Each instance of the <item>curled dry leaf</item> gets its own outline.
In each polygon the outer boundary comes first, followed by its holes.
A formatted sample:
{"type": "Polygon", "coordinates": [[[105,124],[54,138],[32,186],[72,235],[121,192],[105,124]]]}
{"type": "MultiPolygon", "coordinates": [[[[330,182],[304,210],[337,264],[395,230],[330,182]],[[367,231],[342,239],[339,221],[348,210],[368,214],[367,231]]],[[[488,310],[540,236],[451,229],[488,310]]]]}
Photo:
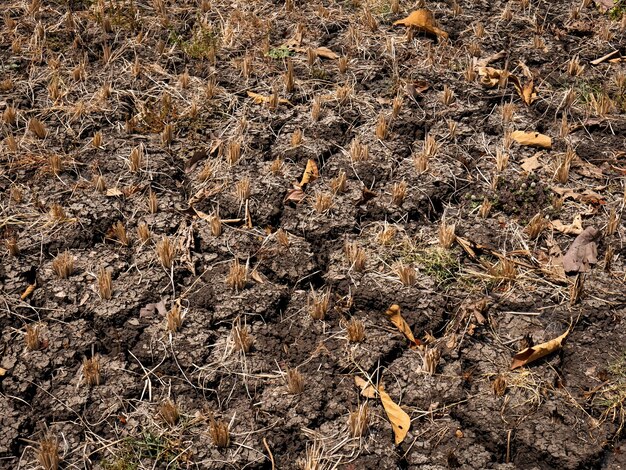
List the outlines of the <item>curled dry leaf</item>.
{"type": "Polygon", "coordinates": [[[382,403],[382,404],[391,423],[395,438],[395,444],[398,445],[404,440],[410,427],[411,421],[409,415],[397,404],[396,404],[380,385],[378,392],[382,403]]]}
{"type": "Polygon", "coordinates": [[[303,187],[319,178],[319,173],[318,168],[314,160],[308,159],[306,167],[303,176],[300,182],[300,186],[303,187]]]}
{"type": "Polygon", "coordinates": [[[412,348],[422,345],[421,341],[415,339],[412,332],[410,327],[404,319],[401,314],[400,306],[394,303],[385,313],[389,318],[392,323],[397,327],[399,331],[405,335],[407,339],[411,342],[411,346],[412,348]]]}
{"type": "MultiPolygon", "coordinates": [[[[261,104],[268,103],[272,100],[271,96],[267,96],[259,94],[254,92],[248,91],[247,93],[250,98],[252,98],[255,104],[261,104]]],[[[291,104],[289,100],[283,98],[279,98],[278,100],[278,104],[291,104]]]]}
{"type": "Polygon", "coordinates": [[[367,398],[376,398],[377,395],[376,388],[371,384],[359,376],[355,376],[354,379],[357,386],[361,391],[361,395],[367,398]]]}
{"type": "Polygon", "coordinates": [[[525,84],[516,76],[504,70],[487,66],[477,65],[475,68],[479,76],[480,82],[484,87],[493,88],[504,81],[512,83],[525,104],[530,105],[537,99],[537,95],[532,77],[525,84]]]}
{"type": "Polygon", "coordinates": [[[574,217],[573,223],[565,225],[558,219],[551,222],[550,224],[553,229],[559,232],[566,234],[573,234],[577,235],[582,233],[583,229],[582,224],[582,216],[579,214],[574,217]]]}
{"type": "Polygon", "coordinates": [[[420,31],[440,37],[447,38],[449,34],[436,26],[435,23],[434,17],[431,11],[427,9],[421,9],[414,11],[406,18],[394,22],[394,25],[401,25],[415,28],[420,31]]]}
{"type": "Polygon", "coordinates": [[[513,359],[510,369],[513,370],[529,364],[550,354],[561,348],[563,342],[568,335],[570,330],[569,329],[560,336],[549,341],[523,350],[516,354],[513,359]]]}
{"type": "Polygon", "coordinates": [[[549,149],[552,145],[551,138],[548,136],[537,132],[531,131],[530,132],[524,131],[515,131],[511,133],[511,138],[517,142],[521,145],[540,147],[549,149]]]}
{"type": "Polygon", "coordinates": [[[563,258],[563,267],[566,273],[570,273],[589,272],[592,265],[597,263],[597,248],[596,241],[602,232],[592,227],[588,227],[578,235],[566,253],[563,258]]]}

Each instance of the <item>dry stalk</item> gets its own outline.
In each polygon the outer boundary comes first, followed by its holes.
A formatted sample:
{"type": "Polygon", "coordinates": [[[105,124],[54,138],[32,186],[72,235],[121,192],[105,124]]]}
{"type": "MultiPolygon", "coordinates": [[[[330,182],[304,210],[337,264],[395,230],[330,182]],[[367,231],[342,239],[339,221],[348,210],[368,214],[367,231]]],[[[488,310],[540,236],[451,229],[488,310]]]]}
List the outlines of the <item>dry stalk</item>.
{"type": "Polygon", "coordinates": [[[291,136],[291,146],[293,147],[297,147],[302,144],[303,138],[303,134],[302,130],[298,128],[299,129],[295,129],[291,136]]]}
{"type": "Polygon", "coordinates": [[[486,197],[484,197],[483,201],[479,209],[479,217],[483,218],[487,218],[492,207],[492,204],[490,200],[486,197]]]}
{"type": "Polygon", "coordinates": [[[350,412],[348,420],[348,425],[350,432],[351,437],[355,438],[359,438],[365,435],[369,427],[369,407],[367,403],[363,403],[355,410],[350,412]]]}
{"type": "Polygon", "coordinates": [[[5,245],[9,255],[15,257],[19,256],[20,252],[20,249],[17,240],[18,239],[14,236],[9,236],[5,241],[5,245]]]}
{"type": "Polygon", "coordinates": [[[397,230],[394,226],[390,226],[386,221],[381,232],[377,234],[376,239],[377,242],[382,245],[387,245],[391,243],[395,236],[397,232],[397,230]]]}
{"type": "Polygon", "coordinates": [[[294,395],[298,395],[304,392],[304,378],[302,374],[296,369],[288,369],[286,372],[286,380],[287,386],[289,393],[294,395]]]}
{"type": "Polygon", "coordinates": [[[320,214],[324,214],[330,210],[333,204],[333,193],[319,192],[318,190],[315,194],[315,198],[313,206],[315,211],[320,214]]]}
{"type": "Polygon", "coordinates": [[[130,243],[127,233],[126,229],[121,221],[117,221],[112,227],[111,231],[112,231],[114,237],[118,242],[124,246],[128,246],[130,243]]]}
{"type": "Polygon", "coordinates": [[[209,435],[214,445],[219,448],[225,448],[229,446],[230,442],[230,435],[228,423],[220,419],[216,421],[212,416],[210,420],[209,431],[209,435]]]}
{"type": "Polygon", "coordinates": [[[45,126],[39,119],[35,118],[31,118],[28,122],[28,130],[40,139],[44,139],[47,135],[47,130],[45,126]]]}
{"type": "Polygon", "coordinates": [[[180,416],[179,408],[175,402],[169,398],[167,398],[160,403],[158,407],[158,414],[161,419],[166,423],[171,426],[175,426],[179,420],[180,416]]]}
{"type": "Polygon", "coordinates": [[[241,156],[241,143],[236,140],[232,140],[227,144],[226,153],[226,160],[229,165],[234,165],[240,160],[241,156]]]}
{"type": "Polygon", "coordinates": [[[438,238],[439,244],[442,248],[446,249],[450,249],[454,243],[456,239],[455,232],[455,224],[447,224],[443,218],[438,228],[438,238]]]}
{"type": "Polygon", "coordinates": [[[150,230],[148,226],[145,222],[140,222],[142,223],[139,223],[136,230],[137,230],[137,235],[141,243],[146,243],[151,238],[151,234],[150,230]]]}
{"type": "Polygon", "coordinates": [[[501,373],[495,377],[492,383],[492,389],[496,397],[500,397],[504,396],[507,390],[507,382],[505,377],[501,373]]]}
{"type": "Polygon", "coordinates": [[[311,114],[312,121],[315,122],[319,121],[319,120],[321,116],[322,102],[322,98],[319,96],[315,96],[312,101],[311,114]]]}
{"type": "Polygon", "coordinates": [[[181,329],[185,315],[180,305],[175,303],[170,310],[166,314],[166,329],[171,333],[175,333],[181,329]]]}
{"type": "Polygon", "coordinates": [[[251,190],[251,183],[249,177],[245,177],[236,183],[235,188],[235,193],[238,199],[240,204],[243,205],[250,196],[251,190]]]}
{"type": "Polygon", "coordinates": [[[455,95],[452,89],[446,84],[445,83],[441,96],[441,102],[445,105],[447,106],[451,104],[455,101],[455,95]]]}
{"type": "Polygon", "coordinates": [[[41,349],[43,344],[40,335],[40,326],[36,324],[34,325],[27,325],[26,328],[25,341],[27,349],[31,351],[35,351],[41,349]]]}
{"type": "Polygon", "coordinates": [[[440,353],[439,349],[435,347],[436,348],[427,348],[424,350],[423,357],[422,369],[425,373],[432,376],[435,372],[440,359],[440,353]]]}
{"type": "Polygon", "coordinates": [[[366,253],[364,249],[359,246],[357,242],[345,242],[344,249],[345,255],[350,265],[350,268],[357,272],[361,272],[365,269],[366,257],[366,253]]]}
{"type": "Polygon", "coordinates": [[[330,183],[331,188],[334,194],[339,194],[345,192],[347,179],[346,173],[342,168],[336,177],[331,180],[330,183]]]}
{"type": "Polygon", "coordinates": [[[392,190],[392,203],[397,206],[401,206],[404,201],[406,197],[407,191],[407,184],[405,181],[393,183],[392,190]]]}
{"type": "Polygon", "coordinates": [[[375,130],[375,134],[378,139],[383,140],[387,138],[388,132],[388,123],[386,118],[384,112],[381,112],[378,117],[376,128],[375,130]]]}
{"type": "Polygon", "coordinates": [[[107,270],[103,267],[100,267],[98,271],[97,278],[98,292],[101,299],[106,300],[111,299],[112,295],[112,277],[111,272],[107,270]]]}
{"type": "Polygon", "coordinates": [[[605,235],[608,236],[615,234],[619,225],[621,216],[619,216],[614,208],[612,208],[609,214],[607,225],[605,231],[605,235]]]}
{"type": "Polygon", "coordinates": [[[231,335],[235,346],[235,350],[240,351],[244,353],[249,353],[254,343],[254,339],[250,332],[250,328],[246,325],[241,325],[240,317],[238,317],[233,324],[232,331],[231,335]]]}
{"type": "Polygon", "coordinates": [[[220,216],[219,218],[219,214],[216,210],[212,215],[209,216],[209,223],[211,234],[216,237],[220,236],[222,232],[222,224],[220,216]]]}
{"type": "Polygon", "coordinates": [[[416,270],[412,266],[406,265],[400,261],[393,266],[393,270],[396,274],[401,282],[405,286],[412,286],[416,283],[416,279],[417,275],[416,270]]]}
{"type": "Polygon", "coordinates": [[[369,146],[361,143],[359,139],[355,137],[351,143],[349,152],[351,160],[354,162],[356,162],[368,160],[369,156],[369,146]]]}
{"type": "Polygon", "coordinates": [[[142,166],[143,155],[144,151],[143,150],[143,146],[137,146],[132,149],[129,158],[128,165],[130,173],[134,173],[140,170],[142,166]]]}
{"type": "Polygon", "coordinates": [[[175,251],[175,245],[168,236],[164,235],[156,244],[156,252],[160,262],[163,267],[167,269],[171,269],[173,265],[174,261],[175,251]]]}
{"type": "Polygon", "coordinates": [[[290,244],[290,241],[289,236],[287,232],[281,228],[280,228],[275,232],[275,236],[278,243],[281,247],[285,248],[289,248],[290,244]]]}
{"type": "Polygon", "coordinates": [[[545,219],[541,213],[537,213],[529,222],[526,228],[526,232],[531,240],[535,240],[541,233],[547,225],[548,221],[545,219]]]}
{"type": "Polygon", "coordinates": [[[58,470],[61,460],[59,453],[58,442],[56,438],[48,434],[39,441],[39,448],[37,451],[37,460],[40,466],[45,470],[58,470]]]}
{"type": "Polygon", "coordinates": [[[575,155],[574,151],[570,146],[565,153],[560,158],[558,162],[554,177],[554,180],[561,184],[565,184],[568,180],[572,161],[575,155]]]}
{"type": "Polygon", "coordinates": [[[91,358],[85,358],[83,361],[83,375],[85,382],[88,386],[95,386],[100,385],[102,379],[101,374],[101,366],[99,357],[95,355],[91,358]]]}

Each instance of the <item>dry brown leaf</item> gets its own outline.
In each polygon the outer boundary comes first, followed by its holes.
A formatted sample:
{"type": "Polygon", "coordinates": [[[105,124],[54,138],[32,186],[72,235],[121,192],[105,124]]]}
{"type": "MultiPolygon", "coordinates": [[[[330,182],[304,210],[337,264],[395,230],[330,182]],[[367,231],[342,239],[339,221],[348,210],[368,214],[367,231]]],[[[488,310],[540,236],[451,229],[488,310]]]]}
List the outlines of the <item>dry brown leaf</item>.
{"type": "Polygon", "coordinates": [[[283,202],[293,201],[297,204],[303,201],[306,197],[306,195],[300,186],[296,184],[293,184],[291,189],[288,190],[286,195],[283,202]]]}
{"type": "Polygon", "coordinates": [[[303,176],[300,182],[300,186],[303,187],[319,178],[319,173],[318,168],[314,160],[308,159],[306,167],[303,176]]]}
{"type": "Polygon", "coordinates": [[[554,239],[551,233],[546,240],[546,245],[548,249],[547,256],[542,256],[539,260],[542,272],[548,276],[555,282],[562,283],[566,281],[567,279],[563,265],[563,254],[558,244],[554,240],[554,239]]]}
{"type": "Polygon", "coordinates": [[[354,379],[357,386],[361,391],[361,395],[367,398],[376,398],[377,394],[376,393],[376,388],[371,384],[365,380],[358,376],[355,376],[354,379]]]}
{"type": "Polygon", "coordinates": [[[262,276],[258,271],[257,269],[253,269],[250,275],[252,279],[256,282],[260,284],[264,284],[266,282],[265,281],[262,276]]]}
{"type": "Polygon", "coordinates": [[[124,194],[119,188],[115,187],[111,188],[108,188],[106,191],[106,196],[111,197],[119,196],[123,196],[124,194]]]}
{"type": "Polygon", "coordinates": [[[579,234],[570,247],[563,258],[563,268],[566,273],[590,272],[591,266],[597,263],[597,250],[596,239],[600,236],[600,232],[593,227],[588,227],[579,234]]]}
{"type": "Polygon", "coordinates": [[[597,166],[587,162],[583,160],[576,156],[572,162],[572,169],[577,173],[582,176],[589,177],[587,178],[603,179],[605,178],[602,169],[597,166]]]}
{"type": "Polygon", "coordinates": [[[523,85],[518,81],[513,81],[515,87],[518,93],[526,105],[530,105],[537,99],[537,95],[535,91],[534,85],[534,81],[532,79],[523,85]]]}
{"type": "MultiPolygon", "coordinates": [[[[247,92],[248,96],[252,98],[255,104],[261,104],[268,103],[271,101],[272,97],[259,94],[254,92],[249,91],[247,92]]],[[[289,100],[283,98],[279,98],[278,100],[278,104],[291,104],[289,100]]]]}
{"type": "Polygon", "coordinates": [[[560,336],[549,341],[526,349],[516,354],[513,359],[510,369],[513,370],[531,363],[546,356],[547,355],[561,348],[563,342],[568,335],[570,330],[569,329],[560,336]]]}
{"type": "Polygon", "coordinates": [[[551,222],[550,224],[553,229],[559,232],[566,234],[575,234],[577,235],[583,232],[582,221],[582,216],[579,214],[574,217],[572,224],[564,224],[558,219],[551,222]]]}
{"type": "Polygon", "coordinates": [[[503,76],[505,72],[502,70],[491,67],[485,66],[477,66],[476,69],[480,78],[480,83],[487,87],[494,87],[498,85],[503,76]]]}
{"type": "Polygon", "coordinates": [[[0,376],[4,376],[6,373],[7,371],[8,370],[1,367],[0,368],[0,376]]]}
{"type": "Polygon", "coordinates": [[[406,18],[394,22],[394,25],[402,25],[408,27],[413,27],[423,32],[435,35],[440,37],[447,38],[448,34],[436,26],[432,12],[427,9],[420,9],[414,11],[406,18]]]}
{"type": "Polygon", "coordinates": [[[533,146],[538,147],[547,148],[551,148],[551,138],[548,136],[537,132],[531,131],[530,132],[524,131],[515,131],[511,133],[511,138],[517,142],[521,145],[533,146]]]}
{"type": "Polygon", "coordinates": [[[524,159],[520,166],[522,169],[528,173],[530,173],[537,169],[542,168],[543,165],[539,162],[539,158],[542,154],[540,151],[531,157],[524,159]]]}
{"type": "Polygon", "coordinates": [[[395,444],[398,445],[404,440],[408,432],[411,423],[409,415],[403,411],[401,407],[394,402],[381,386],[378,391],[382,404],[391,423],[395,438],[395,444]]]}
{"type": "Polygon", "coordinates": [[[385,313],[389,318],[392,323],[397,327],[399,331],[405,335],[408,340],[412,343],[412,347],[415,347],[421,345],[421,341],[415,339],[412,332],[410,327],[401,314],[401,309],[397,304],[393,304],[385,313]]]}
{"type": "Polygon", "coordinates": [[[340,56],[327,47],[319,47],[315,49],[314,50],[315,54],[319,57],[325,58],[333,60],[339,59],[340,56]]]}

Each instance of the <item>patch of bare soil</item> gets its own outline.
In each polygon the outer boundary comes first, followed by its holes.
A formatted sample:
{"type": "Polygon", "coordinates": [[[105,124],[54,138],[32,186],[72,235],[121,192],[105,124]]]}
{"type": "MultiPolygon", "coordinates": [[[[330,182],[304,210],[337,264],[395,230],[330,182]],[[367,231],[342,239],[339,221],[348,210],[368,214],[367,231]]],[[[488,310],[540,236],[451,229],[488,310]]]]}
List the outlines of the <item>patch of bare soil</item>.
{"type": "Polygon", "coordinates": [[[4,245],[0,267],[0,469],[91,468],[105,470],[172,469],[614,469],[624,467],[626,407],[626,282],[623,212],[626,201],[626,4],[622,1],[475,0],[466,2],[374,0],[149,0],[5,0],[0,31],[0,236],[4,245]]]}

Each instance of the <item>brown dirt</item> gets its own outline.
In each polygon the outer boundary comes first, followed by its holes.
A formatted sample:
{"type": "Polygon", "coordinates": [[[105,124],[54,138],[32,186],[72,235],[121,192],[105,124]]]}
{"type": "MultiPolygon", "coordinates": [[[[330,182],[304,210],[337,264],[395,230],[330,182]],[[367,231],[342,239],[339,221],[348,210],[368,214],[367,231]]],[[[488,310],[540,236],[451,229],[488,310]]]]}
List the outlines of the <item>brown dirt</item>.
{"type": "Polygon", "coordinates": [[[623,424],[626,420],[626,311],[623,210],[626,167],[626,62],[589,63],[615,49],[626,56],[626,20],[587,1],[426,2],[450,40],[445,41],[392,25],[420,3],[381,0],[305,1],[34,0],[29,3],[4,1],[0,43],[0,235],[6,244],[1,263],[0,468],[40,468],[40,442],[47,435],[57,442],[61,468],[132,470],[148,468],[319,469],[614,469],[626,466],[623,424]],[[546,228],[532,241],[524,228],[537,213],[568,225],[579,214],[583,225],[600,228],[599,261],[583,279],[582,296],[571,294],[576,281],[550,268],[547,260],[568,248],[576,235],[546,228]],[[488,65],[534,82],[537,100],[526,106],[511,83],[488,88],[467,74],[472,54],[479,60],[506,51],[488,65]],[[380,383],[411,417],[411,430],[398,446],[380,400],[361,397],[354,376],[380,383]],[[523,347],[552,339],[572,328],[562,349],[533,364],[510,371],[511,357],[523,347]],[[510,130],[534,130],[552,136],[552,149],[541,150],[512,143],[510,130]],[[286,193],[302,176],[309,159],[316,163],[320,177],[306,186],[302,203],[285,202],[286,193]],[[414,349],[383,313],[395,303],[423,347],[414,349]],[[347,416],[365,401],[369,407],[369,427],[362,437],[351,436],[347,416]],[[425,171],[417,171],[416,160],[428,135],[439,144],[425,171]],[[165,269],[156,253],[163,236],[175,244],[174,266],[165,269]],[[348,60],[347,71],[339,71],[339,59],[307,57],[307,48],[327,47],[348,60]],[[569,148],[576,152],[566,182],[555,183],[556,168],[569,148]],[[55,273],[54,258],[67,250],[75,264],[66,280],[55,273]],[[249,273],[240,290],[226,282],[235,259],[249,273]],[[438,235],[441,224],[454,224],[459,243],[442,248],[438,235]],[[323,320],[310,316],[312,297],[327,294],[329,307],[323,320]],[[102,299],[96,278],[101,267],[111,273],[112,297],[102,299]],[[228,423],[230,442],[219,447],[210,433],[214,422],[228,423]],[[346,326],[351,318],[364,322],[364,341],[349,342],[346,326]],[[102,373],[98,384],[88,385],[83,361],[97,359],[102,373]],[[285,377],[296,368],[303,377],[303,393],[291,393],[285,377]],[[365,251],[363,270],[346,258],[348,242],[365,251]],[[166,314],[177,307],[184,316],[179,331],[167,331],[166,314]],[[422,367],[426,347],[440,352],[434,375],[422,367]],[[237,325],[254,338],[249,352],[237,348],[237,325]],[[255,103],[247,91],[288,99],[289,103],[255,103]],[[356,162],[349,150],[355,141],[368,146],[369,157],[356,162]],[[397,272],[400,265],[414,269],[415,284],[403,286],[397,272]],[[169,423],[162,409],[167,398],[175,403],[180,417],[169,423]],[[296,87],[287,92],[284,77],[290,60],[296,87]],[[380,113],[389,125],[385,138],[375,136],[380,113]],[[143,154],[138,170],[128,166],[135,147],[143,154]],[[228,163],[232,143],[240,144],[241,159],[228,163]],[[522,165],[537,153],[540,167],[527,172],[522,165]],[[508,154],[508,164],[496,171],[496,153],[508,154]],[[34,118],[45,125],[45,137],[32,132],[34,118]],[[222,219],[220,235],[211,230],[214,213],[222,219]],[[142,242],[136,230],[145,223],[151,236],[142,242]],[[311,117],[314,99],[322,101],[319,119],[311,117]],[[119,221],[126,230],[128,243],[112,229],[119,221]],[[236,187],[250,183],[249,196],[240,199],[236,187]],[[345,173],[345,191],[336,191],[335,180],[345,173]],[[399,200],[393,186],[406,183],[406,194],[399,200]],[[516,268],[511,276],[499,269],[508,261],[516,268]],[[511,120],[503,120],[503,109],[513,103],[511,120]],[[450,103],[441,102],[447,88],[455,93],[450,103]],[[485,299],[487,309],[476,315],[475,305],[485,299]],[[299,129],[304,137],[297,146],[291,139],[299,129]],[[330,208],[320,208],[322,197],[331,197],[330,208]],[[393,117],[393,99],[403,100],[393,117]],[[150,210],[150,195],[156,196],[156,211],[150,210]]]}

